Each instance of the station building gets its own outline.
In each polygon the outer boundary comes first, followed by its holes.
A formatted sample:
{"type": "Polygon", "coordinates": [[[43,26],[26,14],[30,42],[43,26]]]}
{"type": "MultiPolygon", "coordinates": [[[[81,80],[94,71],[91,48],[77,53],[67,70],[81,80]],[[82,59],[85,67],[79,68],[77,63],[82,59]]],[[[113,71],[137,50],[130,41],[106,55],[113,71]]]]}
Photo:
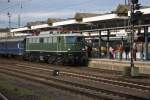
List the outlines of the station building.
{"type": "MultiPolygon", "coordinates": [[[[4,37],[9,36],[9,29],[5,28],[1,28],[0,31],[0,37],[4,37]]],[[[12,34],[11,33],[11,35],[12,35],[12,34]]]]}
{"type": "MultiPolygon", "coordinates": [[[[130,44],[130,34],[129,19],[128,15],[129,7],[128,5],[119,5],[116,10],[110,13],[102,14],[82,13],[76,13],[76,15],[71,19],[56,19],[50,18],[44,23],[38,23],[38,25],[34,23],[28,23],[25,27],[14,29],[10,31],[17,36],[18,33],[18,35],[23,33],[28,34],[32,33],[34,35],[38,35],[39,33],[44,34],[42,33],[47,33],[50,31],[48,30],[54,31],[56,31],[54,30],[66,32],[71,30],[72,31],[80,32],[85,35],[85,38],[89,44],[92,48],[92,58],[99,58],[120,59],[128,59],[130,58],[130,51],[126,51],[127,47],[129,50],[130,44]],[[110,51],[114,52],[113,56],[110,56],[110,51]],[[125,53],[129,53],[127,56],[125,53]]],[[[137,45],[137,49],[136,58],[140,60],[146,60],[150,59],[150,45],[149,41],[150,27],[150,8],[148,7],[142,7],[140,10],[143,14],[142,20],[138,23],[135,26],[135,30],[134,41],[137,45]],[[143,56],[141,58],[141,52],[143,56]]]]}

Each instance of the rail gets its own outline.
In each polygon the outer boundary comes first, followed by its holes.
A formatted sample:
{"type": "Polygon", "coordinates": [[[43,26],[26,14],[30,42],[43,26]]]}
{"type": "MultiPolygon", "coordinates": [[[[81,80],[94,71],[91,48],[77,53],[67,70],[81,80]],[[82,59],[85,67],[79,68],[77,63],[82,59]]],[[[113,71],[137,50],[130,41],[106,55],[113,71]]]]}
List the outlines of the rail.
{"type": "Polygon", "coordinates": [[[1,92],[0,94],[0,100],[8,100],[1,92]]]}

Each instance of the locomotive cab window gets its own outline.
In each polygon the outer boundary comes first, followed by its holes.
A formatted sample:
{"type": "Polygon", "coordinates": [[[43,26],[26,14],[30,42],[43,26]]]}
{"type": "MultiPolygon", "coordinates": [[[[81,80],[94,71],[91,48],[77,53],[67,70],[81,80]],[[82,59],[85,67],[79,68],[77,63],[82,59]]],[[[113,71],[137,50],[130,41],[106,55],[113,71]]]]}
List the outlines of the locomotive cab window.
{"type": "Polygon", "coordinates": [[[84,38],[82,37],[77,37],[76,40],[76,42],[83,43],[85,42],[84,38]]]}
{"type": "Polygon", "coordinates": [[[66,43],[84,43],[84,38],[82,37],[69,36],[67,37],[66,38],[66,43]]]}

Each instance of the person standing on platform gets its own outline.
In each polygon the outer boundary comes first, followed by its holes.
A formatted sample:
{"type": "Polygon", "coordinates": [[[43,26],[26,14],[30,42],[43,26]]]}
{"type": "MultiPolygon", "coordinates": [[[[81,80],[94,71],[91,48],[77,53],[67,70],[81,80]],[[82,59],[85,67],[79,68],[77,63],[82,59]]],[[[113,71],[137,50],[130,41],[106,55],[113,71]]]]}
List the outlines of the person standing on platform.
{"type": "Polygon", "coordinates": [[[114,59],[114,50],[110,45],[109,50],[109,57],[110,59],[114,59]]]}
{"type": "Polygon", "coordinates": [[[128,46],[126,46],[125,49],[126,60],[130,59],[129,58],[130,47],[128,46]]]}
{"type": "Polygon", "coordinates": [[[136,43],[133,43],[133,58],[136,62],[136,57],[137,47],[136,43]]]}
{"type": "Polygon", "coordinates": [[[143,60],[144,56],[143,52],[144,50],[143,42],[141,42],[139,48],[140,46],[140,59],[143,60]]]}
{"type": "Polygon", "coordinates": [[[92,48],[93,47],[89,46],[87,48],[88,57],[91,58],[92,56],[92,48]]]}
{"type": "Polygon", "coordinates": [[[120,43],[119,48],[119,59],[122,60],[123,47],[123,45],[124,44],[120,43]]]}

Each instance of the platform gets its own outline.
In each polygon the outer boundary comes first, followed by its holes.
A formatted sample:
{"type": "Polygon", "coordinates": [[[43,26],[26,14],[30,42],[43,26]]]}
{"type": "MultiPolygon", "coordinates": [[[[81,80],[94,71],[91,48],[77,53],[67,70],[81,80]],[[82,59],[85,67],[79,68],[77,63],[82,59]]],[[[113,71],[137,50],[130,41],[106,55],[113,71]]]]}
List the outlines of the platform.
{"type": "MultiPolygon", "coordinates": [[[[89,59],[89,62],[88,67],[96,68],[105,69],[111,70],[122,71],[124,70],[124,67],[130,66],[130,60],[121,60],[107,59],[89,59]]],[[[150,61],[134,61],[136,67],[140,67],[139,68],[140,73],[145,74],[150,74],[150,61]]]]}

